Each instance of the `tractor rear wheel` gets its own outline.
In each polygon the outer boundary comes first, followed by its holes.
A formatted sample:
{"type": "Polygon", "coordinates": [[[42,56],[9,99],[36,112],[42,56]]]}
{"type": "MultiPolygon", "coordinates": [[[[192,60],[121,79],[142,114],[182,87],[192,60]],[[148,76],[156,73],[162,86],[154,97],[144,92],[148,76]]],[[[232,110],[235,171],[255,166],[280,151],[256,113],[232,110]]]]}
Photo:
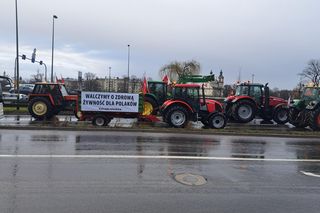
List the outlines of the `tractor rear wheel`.
{"type": "Polygon", "coordinates": [[[212,128],[217,129],[221,129],[225,127],[226,125],[226,116],[225,118],[224,114],[220,113],[216,113],[212,115],[211,115],[208,120],[209,126],[212,128]]]}
{"type": "Polygon", "coordinates": [[[166,118],[166,122],[172,127],[179,128],[183,128],[187,125],[188,121],[188,112],[184,107],[178,106],[172,106],[172,107],[168,109],[165,116],[166,118]]]}
{"type": "Polygon", "coordinates": [[[319,131],[320,129],[320,108],[319,108],[315,110],[310,112],[310,116],[309,123],[310,128],[315,131],[319,131]]]}
{"type": "Polygon", "coordinates": [[[50,119],[54,115],[52,106],[48,99],[40,97],[36,97],[31,100],[28,105],[28,110],[32,117],[33,117],[36,119],[42,120],[45,119],[50,119]]]}
{"type": "Polygon", "coordinates": [[[106,126],[110,123],[111,119],[111,118],[108,117],[103,115],[97,115],[93,117],[92,124],[95,126],[106,126]]]}
{"type": "Polygon", "coordinates": [[[145,97],[144,102],[144,103],[143,115],[153,115],[157,114],[159,106],[158,108],[158,106],[155,100],[149,97],[145,97]]]}
{"type": "Polygon", "coordinates": [[[276,109],[275,110],[273,114],[273,120],[278,124],[283,124],[287,123],[289,118],[288,114],[288,109],[283,107],[279,107],[276,109]]]}
{"type": "Polygon", "coordinates": [[[232,106],[232,115],[235,120],[242,123],[246,123],[251,121],[255,118],[256,112],[256,106],[251,101],[245,100],[240,100],[232,106]]]}
{"type": "MultiPolygon", "coordinates": [[[[290,108],[289,110],[289,114],[288,119],[289,117],[289,123],[293,125],[297,128],[306,128],[304,127],[308,126],[308,121],[305,122],[301,117],[301,114],[299,117],[300,111],[298,109],[294,108],[290,108]]],[[[303,113],[302,111],[301,113],[303,113]]]]}

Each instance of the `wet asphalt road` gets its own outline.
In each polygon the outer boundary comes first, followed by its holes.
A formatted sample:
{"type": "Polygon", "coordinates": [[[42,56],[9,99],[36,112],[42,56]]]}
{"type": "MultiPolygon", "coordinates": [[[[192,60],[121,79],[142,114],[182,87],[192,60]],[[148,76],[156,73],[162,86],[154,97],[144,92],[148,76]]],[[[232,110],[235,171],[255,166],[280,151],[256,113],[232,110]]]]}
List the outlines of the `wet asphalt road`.
{"type": "Polygon", "coordinates": [[[172,212],[314,212],[320,212],[320,139],[304,139],[226,136],[125,132],[91,132],[0,130],[0,212],[33,212],[69,212],[172,212]],[[176,177],[183,175],[183,181],[176,177]]]}

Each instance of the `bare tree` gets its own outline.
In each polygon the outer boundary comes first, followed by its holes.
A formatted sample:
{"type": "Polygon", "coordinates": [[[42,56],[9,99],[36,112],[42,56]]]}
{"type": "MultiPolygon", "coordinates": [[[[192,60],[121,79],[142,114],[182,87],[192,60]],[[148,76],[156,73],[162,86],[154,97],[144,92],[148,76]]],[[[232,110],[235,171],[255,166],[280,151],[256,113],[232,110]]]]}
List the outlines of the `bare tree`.
{"type": "Polygon", "coordinates": [[[89,91],[98,91],[99,87],[98,83],[96,79],[96,75],[94,73],[88,72],[84,74],[85,81],[84,82],[84,90],[89,91]]]}
{"type": "Polygon", "coordinates": [[[175,61],[163,66],[159,71],[160,77],[162,78],[166,75],[168,76],[170,80],[178,80],[178,78],[183,76],[186,75],[190,75],[199,74],[200,72],[200,63],[194,60],[190,60],[192,61],[180,62],[175,61]]]}
{"type": "Polygon", "coordinates": [[[309,61],[306,68],[300,73],[299,74],[301,77],[309,79],[315,86],[319,86],[320,84],[320,60],[317,60],[313,59],[309,61]]]}

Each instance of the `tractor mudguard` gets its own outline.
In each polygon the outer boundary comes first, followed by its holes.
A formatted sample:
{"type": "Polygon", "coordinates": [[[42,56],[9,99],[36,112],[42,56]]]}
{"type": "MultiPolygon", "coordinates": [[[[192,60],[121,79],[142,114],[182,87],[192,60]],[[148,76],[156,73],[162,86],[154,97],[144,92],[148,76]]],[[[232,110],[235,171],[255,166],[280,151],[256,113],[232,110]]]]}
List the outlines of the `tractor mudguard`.
{"type": "Polygon", "coordinates": [[[158,104],[159,104],[157,99],[156,95],[151,93],[147,93],[146,95],[145,93],[145,97],[147,97],[151,98],[158,104]]]}
{"type": "Polygon", "coordinates": [[[191,106],[190,106],[184,102],[179,100],[168,100],[166,101],[165,101],[161,108],[162,113],[163,112],[167,110],[166,109],[170,106],[175,105],[173,104],[181,105],[185,107],[192,113],[194,113],[194,112],[191,106]]]}
{"type": "Polygon", "coordinates": [[[236,96],[232,101],[232,103],[235,103],[240,100],[247,100],[251,101],[255,103],[255,102],[252,97],[248,96],[236,96]]]}
{"type": "Polygon", "coordinates": [[[54,100],[52,96],[50,95],[44,94],[32,95],[32,93],[29,97],[29,101],[30,101],[34,98],[41,97],[47,98],[50,102],[52,105],[53,107],[54,105],[54,100]]]}
{"type": "Polygon", "coordinates": [[[281,103],[277,105],[274,107],[274,111],[275,110],[280,107],[286,108],[289,109],[288,105],[283,103],[281,103]]]}

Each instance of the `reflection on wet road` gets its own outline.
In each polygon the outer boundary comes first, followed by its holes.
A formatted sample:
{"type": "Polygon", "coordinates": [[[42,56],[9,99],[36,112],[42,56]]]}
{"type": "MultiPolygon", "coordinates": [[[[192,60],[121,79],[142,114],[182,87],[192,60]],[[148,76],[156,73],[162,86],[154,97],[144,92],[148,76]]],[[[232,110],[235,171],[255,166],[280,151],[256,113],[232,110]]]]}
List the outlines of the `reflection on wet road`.
{"type": "Polygon", "coordinates": [[[61,154],[88,155],[149,155],[172,156],[188,156],[211,157],[257,158],[258,159],[320,159],[320,139],[302,139],[284,138],[262,137],[203,135],[160,133],[154,133],[114,132],[110,131],[104,132],[72,132],[41,130],[41,132],[34,131],[12,130],[2,130],[0,133],[0,154],[41,155],[57,155],[61,154]]]}
{"type": "Polygon", "coordinates": [[[252,212],[253,208],[260,212],[304,212],[307,207],[309,212],[319,212],[320,186],[320,139],[305,139],[203,135],[155,133],[121,132],[26,131],[0,130],[0,212],[252,212]]]}

